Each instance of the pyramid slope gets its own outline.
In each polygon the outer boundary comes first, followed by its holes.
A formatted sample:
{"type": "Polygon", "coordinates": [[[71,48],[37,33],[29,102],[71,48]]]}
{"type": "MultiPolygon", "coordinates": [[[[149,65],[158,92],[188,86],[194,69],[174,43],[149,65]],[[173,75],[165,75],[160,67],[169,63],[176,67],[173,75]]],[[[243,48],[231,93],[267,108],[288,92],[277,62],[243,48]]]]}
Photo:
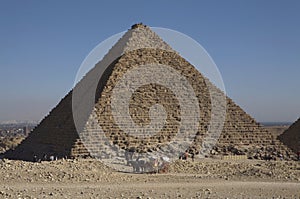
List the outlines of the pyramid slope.
{"type": "MultiPolygon", "coordinates": [[[[84,127],[92,110],[88,108],[80,111],[85,119],[80,120],[84,123],[75,125],[73,117],[72,106],[72,99],[73,95],[72,94],[74,90],[78,93],[82,93],[88,95],[96,91],[92,88],[102,85],[98,85],[98,74],[103,73],[105,68],[126,52],[144,47],[164,49],[168,51],[173,51],[171,47],[167,44],[155,33],[148,27],[141,24],[136,24],[121,37],[118,41],[109,51],[80,81],[50,112],[30,134],[15,150],[10,150],[5,153],[4,157],[15,159],[32,160],[34,155],[42,157],[46,154],[50,155],[54,154],[59,157],[68,157],[73,156],[74,145],[79,149],[74,150],[80,152],[80,156],[85,156],[90,154],[88,152],[83,146],[79,138],[76,127],[80,126],[84,127]]],[[[75,96],[84,99],[85,95],[81,96],[75,96]]],[[[86,107],[94,107],[92,106],[83,106],[86,107]]]]}
{"type": "MultiPolygon", "coordinates": [[[[210,92],[214,92],[221,96],[225,94],[215,87],[208,81],[189,63],[177,54],[174,50],[147,27],[142,25],[137,25],[125,33],[123,37],[115,44],[99,63],[89,72],[85,76],[60,102],[42,121],[18,147],[14,150],[9,151],[4,155],[8,158],[28,160],[32,160],[33,156],[43,157],[45,155],[54,155],[60,157],[78,157],[87,156],[95,154],[106,156],[105,151],[105,146],[97,146],[88,150],[82,143],[77,132],[74,121],[72,107],[78,107],[80,114],[81,120],[79,131],[82,139],[86,135],[91,135],[91,140],[85,140],[85,144],[89,145],[93,141],[99,139],[99,134],[101,131],[99,124],[102,126],[105,133],[110,140],[124,149],[133,146],[137,143],[129,138],[120,130],[115,128],[109,106],[112,89],[116,84],[117,80],[131,67],[138,66],[142,64],[149,63],[165,64],[172,67],[177,70],[186,77],[193,88],[198,98],[201,109],[199,126],[197,135],[193,144],[193,148],[198,151],[201,149],[203,140],[207,133],[211,114],[211,103],[208,87],[213,88],[210,92]],[[82,106],[80,102],[72,104],[74,96],[72,95],[74,91],[82,95],[76,97],[83,99],[96,91],[96,97],[90,106],[82,106]],[[98,82],[99,74],[104,74],[98,82]],[[104,150],[99,152],[99,148],[104,150]]],[[[261,147],[273,147],[277,151],[283,151],[287,150],[270,135],[250,116],[246,113],[229,98],[226,96],[227,112],[224,128],[218,142],[218,147],[223,148],[231,145],[249,148],[254,145],[261,147]]],[[[172,98],[173,93],[167,90],[163,92],[169,96],[168,101],[162,97],[160,102],[168,108],[172,116],[168,118],[168,125],[160,135],[162,135],[149,140],[150,145],[140,145],[141,150],[153,150],[171,139],[173,133],[178,126],[178,111],[173,107],[177,105],[176,100],[172,98]]],[[[132,102],[138,106],[132,106],[132,114],[142,117],[132,119],[143,124],[147,123],[149,119],[147,115],[146,107],[139,105],[139,99],[149,101],[146,105],[150,106],[155,99],[146,99],[150,96],[153,96],[153,92],[159,94],[166,89],[156,85],[150,85],[137,92],[136,97],[132,102]]]]}
{"type": "Polygon", "coordinates": [[[300,150],[300,117],[296,122],[291,125],[288,129],[279,136],[279,138],[282,142],[296,153],[298,153],[300,150]]]}
{"type": "MultiPolygon", "coordinates": [[[[211,115],[211,101],[209,92],[207,87],[214,88],[209,91],[214,92],[218,95],[224,95],[222,91],[212,85],[206,85],[211,83],[204,78],[194,67],[181,57],[178,54],[157,49],[141,49],[129,52],[124,54],[113,67],[112,73],[108,79],[105,86],[102,91],[102,96],[96,104],[89,121],[95,121],[88,125],[82,133],[87,135],[94,134],[89,141],[91,142],[100,138],[96,136],[102,131],[97,127],[99,122],[107,137],[115,144],[125,149],[132,147],[138,148],[140,147],[147,151],[154,151],[154,150],[172,139],[172,132],[176,132],[177,123],[176,119],[172,121],[172,118],[168,121],[161,135],[156,138],[147,140],[147,146],[141,146],[141,143],[136,144],[133,139],[117,128],[111,112],[111,106],[106,106],[111,103],[111,99],[112,91],[119,79],[129,70],[142,64],[148,64],[152,63],[159,64],[164,64],[173,67],[188,79],[198,97],[199,103],[199,107],[202,107],[200,117],[198,133],[192,147],[195,151],[200,151],[202,146],[203,141],[207,134],[211,115]],[[139,59],[135,59],[138,55],[139,59]]],[[[248,149],[255,147],[253,152],[258,148],[264,152],[278,154],[287,152],[290,154],[292,153],[274,137],[264,129],[249,115],[245,112],[229,98],[226,96],[227,106],[227,115],[223,130],[217,144],[218,148],[225,149],[231,146],[239,148],[248,149]]],[[[144,98],[151,95],[151,91],[155,90],[158,96],[160,93],[160,88],[153,84],[152,86],[136,92],[134,98],[139,100],[131,102],[134,104],[140,104],[140,99],[145,99],[146,102],[143,102],[143,107],[132,107],[132,115],[134,121],[134,116],[139,115],[137,120],[140,124],[147,123],[148,119],[148,114],[143,114],[143,108],[146,109],[152,104],[156,103],[155,99],[144,98]]],[[[168,110],[169,101],[173,99],[167,96],[166,100],[162,99],[159,103],[165,106],[167,110],[176,118],[177,110],[168,110]]],[[[102,151],[103,158],[112,154],[106,154],[105,150],[102,151]]],[[[94,153],[98,154],[99,152],[96,145],[94,153]]]]}

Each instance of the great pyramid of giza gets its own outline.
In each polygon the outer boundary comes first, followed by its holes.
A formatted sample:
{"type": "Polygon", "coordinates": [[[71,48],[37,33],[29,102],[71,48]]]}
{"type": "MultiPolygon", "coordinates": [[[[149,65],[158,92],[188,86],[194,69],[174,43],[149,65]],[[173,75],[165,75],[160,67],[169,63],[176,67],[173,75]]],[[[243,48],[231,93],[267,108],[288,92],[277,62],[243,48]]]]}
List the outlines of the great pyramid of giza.
{"type": "MultiPolygon", "coordinates": [[[[135,24],[123,36],[95,66],[59,103],[41,122],[18,147],[5,153],[4,157],[32,161],[34,155],[41,158],[45,155],[54,155],[59,158],[66,157],[75,157],[96,156],[100,158],[108,158],[112,155],[108,151],[108,145],[112,144],[119,148],[126,150],[134,147],[137,152],[154,151],[172,140],[177,132],[182,131],[179,126],[182,119],[178,101],[173,91],[159,84],[148,84],[137,89],[130,99],[129,113],[133,121],[141,126],[149,124],[149,117],[150,107],[158,103],[164,107],[167,113],[166,122],[160,132],[140,142],[136,137],[131,136],[118,127],[113,116],[112,99],[113,91],[121,77],[125,75],[127,71],[137,68],[142,65],[153,64],[170,66],[171,70],[176,70],[180,74],[184,76],[194,91],[200,108],[199,119],[196,129],[197,133],[189,149],[198,152],[204,147],[204,142],[211,126],[210,120],[213,108],[219,108],[221,103],[212,103],[211,98],[212,93],[218,96],[224,96],[226,113],[224,125],[220,136],[214,150],[220,154],[245,153],[265,153],[276,155],[282,153],[293,154],[286,147],[264,129],[257,122],[210,82],[187,61],[176,52],[148,27],[141,24],[135,24]],[[92,99],[82,100],[88,103],[82,104],[80,99],[85,99],[87,95],[96,97],[92,99]],[[75,108],[79,114],[74,114],[75,108]],[[106,139],[102,140],[104,134],[106,139]],[[102,74],[100,79],[99,74],[102,74]]],[[[161,79],[167,78],[168,74],[162,74],[161,79]]],[[[149,76],[150,71],[140,76],[149,76]]],[[[186,127],[185,131],[193,130],[186,127]]],[[[217,121],[214,125],[220,125],[217,121]]]]}
{"type": "Polygon", "coordinates": [[[300,150],[300,118],[295,122],[285,131],[280,135],[279,136],[279,140],[283,141],[282,142],[296,153],[298,153],[300,150]]]}

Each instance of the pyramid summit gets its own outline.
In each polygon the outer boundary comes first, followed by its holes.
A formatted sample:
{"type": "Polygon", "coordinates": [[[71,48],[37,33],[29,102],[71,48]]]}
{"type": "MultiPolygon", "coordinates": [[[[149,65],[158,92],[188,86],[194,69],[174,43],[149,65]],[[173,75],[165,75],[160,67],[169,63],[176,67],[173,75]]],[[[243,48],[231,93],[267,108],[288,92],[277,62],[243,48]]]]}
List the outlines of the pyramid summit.
{"type": "Polygon", "coordinates": [[[133,25],[132,24],[131,29],[142,28],[147,28],[147,26],[142,23],[138,23],[133,25]]]}
{"type": "Polygon", "coordinates": [[[171,156],[178,156],[176,148],[169,148],[168,143],[173,142],[178,133],[188,133],[195,131],[192,144],[186,149],[193,153],[199,153],[210,145],[216,143],[207,141],[207,137],[216,138],[217,142],[213,149],[216,154],[246,154],[250,157],[261,158],[262,153],[274,156],[285,153],[292,157],[293,153],[287,147],[261,127],[256,121],[229,98],[175,51],[154,32],[149,27],[142,24],[135,24],[127,31],[98,63],[94,66],[40,123],[20,145],[4,154],[8,158],[32,161],[34,156],[41,158],[45,155],[54,155],[59,158],[66,157],[95,157],[105,160],[112,156],[125,157],[127,151],[134,150],[141,153],[154,152],[162,148],[171,156]],[[132,85],[136,85],[139,79],[145,80],[147,83],[136,88],[128,100],[128,107],[118,109],[128,115],[120,115],[122,126],[120,126],[114,114],[115,109],[114,102],[126,98],[127,94],[115,96],[115,90],[126,76],[132,77],[132,85]],[[129,133],[137,130],[137,125],[140,129],[149,126],[153,129],[161,127],[159,131],[143,138],[129,133]],[[153,110],[161,110],[161,105],[165,111],[163,127],[158,125],[151,126],[151,122],[161,116],[152,117],[153,110]],[[174,78],[174,85],[181,83],[188,85],[179,91],[174,91],[172,85],[166,86],[163,81],[174,78]],[[186,120],[183,118],[195,112],[195,107],[186,105],[195,96],[198,111],[197,120],[193,116],[186,120]],[[211,121],[212,116],[222,113],[221,109],[225,109],[224,121],[211,121]],[[220,134],[215,134],[210,126],[222,127],[220,134]],[[194,92],[184,92],[191,87],[194,92]],[[159,72],[154,73],[152,69],[156,67],[159,72]],[[181,125],[185,121],[187,125],[183,129],[181,125]],[[175,81],[178,75],[182,76],[179,81],[175,81]],[[150,84],[151,76],[156,82],[150,84]],[[135,74],[131,71],[143,71],[135,74]],[[124,117],[130,115],[129,121],[124,117]],[[183,100],[177,98],[183,95],[183,100]],[[213,96],[219,96],[216,100],[213,96]],[[196,120],[196,124],[190,122],[196,120]],[[163,66],[168,66],[163,70],[163,66]]]}

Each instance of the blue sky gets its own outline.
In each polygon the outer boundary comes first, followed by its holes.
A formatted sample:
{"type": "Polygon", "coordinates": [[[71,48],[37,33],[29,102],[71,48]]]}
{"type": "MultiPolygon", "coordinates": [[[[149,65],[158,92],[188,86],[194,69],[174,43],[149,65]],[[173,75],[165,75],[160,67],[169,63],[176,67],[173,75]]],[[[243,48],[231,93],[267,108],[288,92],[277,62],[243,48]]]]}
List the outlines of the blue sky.
{"type": "Polygon", "coordinates": [[[0,121],[13,120],[40,120],[57,104],[72,87],[78,69],[81,63],[91,50],[102,41],[115,34],[128,29],[133,23],[142,22],[150,26],[169,28],[183,33],[193,38],[205,48],[217,65],[223,78],[227,94],[247,112],[259,121],[293,121],[300,117],[300,77],[300,1],[174,1],[45,1],[10,1],[0,0],[0,67],[1,71],[0,86],[0,121]]]}

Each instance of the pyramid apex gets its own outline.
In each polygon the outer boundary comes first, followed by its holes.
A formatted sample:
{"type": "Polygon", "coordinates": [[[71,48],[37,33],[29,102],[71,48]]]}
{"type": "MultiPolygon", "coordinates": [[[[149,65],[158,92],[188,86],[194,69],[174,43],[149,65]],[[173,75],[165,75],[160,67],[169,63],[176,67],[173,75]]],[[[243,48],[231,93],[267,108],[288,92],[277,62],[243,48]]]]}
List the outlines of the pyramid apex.
{"type": "Polygon", "coordinates": [[[132,24],[131,29],[141,28],[143,28],[148,27],[142,23],[137,23],[133,25],[132,24]]]}

